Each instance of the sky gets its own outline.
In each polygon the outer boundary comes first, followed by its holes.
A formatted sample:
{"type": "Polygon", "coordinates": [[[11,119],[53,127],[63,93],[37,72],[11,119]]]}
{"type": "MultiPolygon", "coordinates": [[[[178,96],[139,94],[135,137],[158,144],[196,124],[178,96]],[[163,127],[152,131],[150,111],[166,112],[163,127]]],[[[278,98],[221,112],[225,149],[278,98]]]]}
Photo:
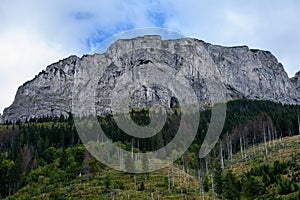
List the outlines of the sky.
{"type": "Polygon", "coordinates": [[[162,1],[150,0],[75,0],[53,0],[49,1],[31,0],[1,0],[0,5],[0,89],[1,96],[0,101],[0,113],[12,103],[18,87],[35,76],[48,65],[71,55],[81,56],[93,52],[101,42],[120,32],[137,28],[150,27],[158,27],[172,29],[186,36],[200,39],[210,43],[228,46],[246,45],[251,48],[267,50],[271,51],[283,65],[289,76],[293,76],[300,68],[300,0],[275,0],[271,1],[263,0],[253,0],[249,1],[237,0],[218,1],[214,0],[166,0],[162,1]]]}

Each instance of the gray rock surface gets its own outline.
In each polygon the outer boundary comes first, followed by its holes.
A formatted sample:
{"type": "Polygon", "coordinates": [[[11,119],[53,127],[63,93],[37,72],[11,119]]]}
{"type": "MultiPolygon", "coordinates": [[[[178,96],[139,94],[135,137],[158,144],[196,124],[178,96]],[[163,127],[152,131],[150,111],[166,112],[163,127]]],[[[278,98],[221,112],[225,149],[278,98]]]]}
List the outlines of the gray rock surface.
{"type": "MultiPolygon", "coordinates": [[[[14,121],[47,116],[58,116],[63,115],[67,116],[75,110],[85,115],[90,114],[92,109],[96,108],[97,114],[111,113],[113,101],[117,94],[125,95],[121,88],[116,88],[118,84],[122,83],[123,90],[128,90],[130,98],[129,107],[149,107],[158,102],[167,107],[179,107],[180,103],[174,92],[171,79],[182,80],[188,83],[195,93],[199,102],[199,106],[210,105],[216,102],[241,98],[265,100],[269,100],[286,104],[299,104],[300,73],[297,77],[297,82],[290,80],[281,63],[268,51],[250,49],[246,46],[232,47],[226,47],[209,44],[197,39],[185,38],[174,40],[162,40],[160,36],[144,36],[136,38],[117,41],[108,48],[107,52],[102,54],[86,55],[81,58],[72,56],[49,66],[32,80],[19,87],[13,104],[4,110],[2,120],[14,121]],[[155,84],[156,80],[147,81],[145,77],[152,77],[144,73],[145,69],[162,70],[171,81],[166,80],[166,85],[155,84]],[[132,91],[129,85],[124,81],[124,77],[140,83],[140,87],[132,91]],[[86,104],[77,105],[78,100],[86,97],[86,104]],[[87,98],[95,90],[95,98],[87,98]],[[75,103],[72,111],[72,98],[75,103]]],[[[126,96],[120,96],[122,100],[126,96]]]]}
{"type": "Polygon", "coordinates": [[[295,76],[290,79],[296,88],[297,92],[298,92],[298,96],[300,96],[300,71],[298,71],[295,75],[295,76]]]}

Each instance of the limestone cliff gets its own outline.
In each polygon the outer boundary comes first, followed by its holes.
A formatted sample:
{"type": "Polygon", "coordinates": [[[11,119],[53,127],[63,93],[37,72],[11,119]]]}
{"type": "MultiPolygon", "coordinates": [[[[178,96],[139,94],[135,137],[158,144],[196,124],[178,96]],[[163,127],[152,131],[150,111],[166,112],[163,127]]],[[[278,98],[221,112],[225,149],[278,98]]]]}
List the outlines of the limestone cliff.
{"type": "MultiPolygon", "coordinates": [[[[2,120],[12,121],[49,116],[69,115],[72,111],[72,99],[73,95],[77,97],[85,93],[77,89],[78,94],[73,94],[74,82],[77,75],[84,74],[97,76],[97,81],[95,87],[85,88],[85,90],[96,90],[95,102],[97,114],[111,113],[111,105],[112,91],[120,79],[125,76],[127,72],[133,69],[166,66],[170,69],[167,73],[178,74],[184,79],[189,82],[195,93],[199,102],[199,106],[216,103],[215,94],[220,94],[218,101],[239,98],[277,101],[286,104],[296,104],[300,103],[299,92],[299,85],[293,83],[289,78],[283,67],[271,53],[267,51],[249,49],[247,46],[227,47],[209,44],[197,39],[185,38],[174,40],[162,40],[160,36],[145,36],[136,38],[117,41],[108,48],[107,52],[102,54],[86,55],[81,58],[71,56],[47,67],[45,71],[40,72],[34,79],[23,84],[18,90],[12,105],[4,110],[2,120]],[[222,84],[215,84],[217,82],[222,84]]],[[[168,88],[158,84],[149,84],[145,83],[141,88],[133,93],[131,107],[141,107],[150,106],[157,101],[169,107],[178,106],[180,103],[168,88]]],[[[80,109],[87,110],[86,115],[89,109],[84,107],[80,109]]]]}
{"type": "Polygon", "coordinates": [[[292,83],[293,83],[296,88],[297,93],[298,91],[298,96],[300,96],[300,71],[298,71],[295,75],[295,76],[291,78],[292,83]]]}

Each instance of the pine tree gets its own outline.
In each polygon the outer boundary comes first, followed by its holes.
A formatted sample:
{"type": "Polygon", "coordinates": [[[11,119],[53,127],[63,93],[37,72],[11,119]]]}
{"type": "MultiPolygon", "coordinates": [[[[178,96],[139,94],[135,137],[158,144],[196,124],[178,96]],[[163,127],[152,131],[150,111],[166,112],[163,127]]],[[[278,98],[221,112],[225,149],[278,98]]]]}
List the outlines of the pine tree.
{"type": "Polygon", "coordinates": [[[223,187],[222,178],[223,170],[222,172],[221,164],[218,162],[216,162],[215,164],[214,162],[213,178],[214,178],[215,192],[220,195],[221,194],[222,194],[223,187]]]}
{"type": "Polygon", "coordinates": [[[265,190],[265,186],[262,180],[262,178],[254,176],[250,176],[245,179],[244,180],[242,185],[242,189],[244,196],[250,199],[252,199],[260,195],[264,194],[265,190]]]}
{"type": "Polygon", "coordinates": [[[229,170],[225,175],[225,177],[223,179],[223,188],[222,186],[223,192],[223,196],[227,199],[240,199],[240,197],[239,192],[240,194],[239,187],[239,181],[238,183],[237,179],[234,174],[233,175],[231,170],[229,170]]]}

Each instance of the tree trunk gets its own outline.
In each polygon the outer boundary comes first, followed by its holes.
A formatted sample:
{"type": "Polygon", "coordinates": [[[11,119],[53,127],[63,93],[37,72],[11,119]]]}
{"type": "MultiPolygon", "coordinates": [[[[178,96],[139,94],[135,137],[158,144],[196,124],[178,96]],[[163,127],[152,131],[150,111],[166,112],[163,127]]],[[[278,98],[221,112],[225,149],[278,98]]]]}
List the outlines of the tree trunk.
{"type": "Polygon", "coordinates": [[[207,156],[205,157],[206,171],[207,175],[209,175],[209,171],[208,166],[207,156]]]}
{"type": "Polygon", "coordinates": [[[176,187],[175,186],[175,184],[174,181],[175,183],[174,178],[174,169],[173,156],[172,158],[171,170],[172,176],[172,188],[176,187]]]}
{"type": "Polygon", "coordinates": [[[271,136],[270,127],[269,126],[267,127],[268,131],[268,138],[269,146],[271,146],[271,136]]]}
{"type": "Polygon", "coordinates": [[[243,147],[244,151],[244,158],[247,159],[247,154],[245,149],[247,148],[247,140],[246,142],[245,137],[243,134],[242,138],[243,142],[243,145],[244,149],[243,147]]]}
{"type": "Polygon", "coordinates": [[[268,154],[267,146],[266,135],[265,126],[263,122],[263,133],[264,139],[265,149],[265,153],[267,157],[268,154]]]}
{"type": "Polygon", "coordinates": [[[134,154],[133,147],[134,139],[132,139],[131,149],[131,153],[132,161],[134,158],[134,154]]]}
{"type": "Polygon", "coordinates": [[[297,116],[298,122],[298,133],[300,136],[300,122],[299,115],[297,116]]]}
{"type": "Polygon", "coordinates": [[[224,169],[224,162],[223,157],[223,153],[222,140],[220,140],[220,158],[221,164],[221,168],[224,169]]]}
{"type": "Polygon", "coordinates": [[[214,186],[213,175],[211,174],[212,188],[212,192],[214,195],[214,186]]]}
{"type": "Polygon", "coordinates": [[[170,188],[171,190],[170,186],[171,188],[171,182],[170,173],[168,169],[168,193],[170,194],[171,193],[170,188]]]}
{"type": "Polygon", "coordinates": [[[134,184],[135,192],[137,190],[137,186],[136,177],[134,174],[134,184]]]}
{"type": "Polygon", "coordinates": [[[240,148],[242,160],[244,158],[243,153],[243,145],[241,133],[239,138],[240,142],[240,148]]]}

